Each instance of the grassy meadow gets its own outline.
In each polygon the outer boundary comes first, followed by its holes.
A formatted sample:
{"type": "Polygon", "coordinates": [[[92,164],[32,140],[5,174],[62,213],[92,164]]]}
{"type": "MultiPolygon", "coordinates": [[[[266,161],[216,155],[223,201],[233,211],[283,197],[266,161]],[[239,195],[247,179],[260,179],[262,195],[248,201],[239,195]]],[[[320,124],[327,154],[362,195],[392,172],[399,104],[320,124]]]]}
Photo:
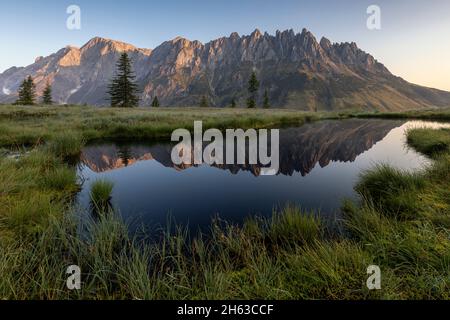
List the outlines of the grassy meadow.
{"type": "MultiPolygon", "coordinates": [[[[450,299],[450,130],[414,129],[408,132],[408,145],[433,159],[433,164],[424,171],[413,173],[403,172],[385,165],[380,165],[363,174],[355,188],[361,196],[360,203],[342,202],[343,219],[333,226],[321,220],[315,212],[303,212],[300,208],[288,206],[281,212],[274,212],[272,218],[251,218],[239,227],[220,221],[212,221],[211,235],[191,238],[181,226],[176,233],[162,235],[159,242],[151,244],[129,235],[127,227],[107,205],[112,187],[108,181],[102,181],[93,189],[91,196],[99,212],[97,219],[80,222],[74,213],[73,200],[78,190],[75,168],[71,165],[85,143],[97,139],[148,139],[168,137],[175,128],[192,128],[194,120],[204,120],[205,127],[225,128],[230,127],[254,128],[299,124],[322,119],[356,117],[381,117],[381,114],[323,113],[308,113],[288,110],[206,109],[97,109],[89,107],[34,107],[0,106],[0,167],[0,299],[337,299],[450,299]],[[82,291],[69,291],[66,287],[66,267],[76,264],[82,269],[82,291]],[[370,291],[366,288],[367,267],[372,264],[379,265],[382,271],[382,290],[370,291]],[[25,153],[16,160],[7,155],[12,151],[25,153]]],[[[388,115],[383,117],[420,118],[450,120],[450,110],[388,115]]]]}
{"type": "Polygon", "coordinates": [[[214,108],[160,108],[156,109],[144,108],[102,108],[71,106],[40,107],[0,106],[0,147],[31,145],[36,145],[50,141],[58,147],[70,142],[67,146],[76,151],[80,142],[98,139],[154,139],[170,137],[171,133],[178,128],[193,129],[194,120],[203,120],[204,128],[256,128],[283,125],[297,125],[309,121],[332,116],[326,113],[318,114],[287,110],[266,110],[236,109],[226,108],[222,109],[214,108]],[[72,141],[63,141],[68,138],[72,141]]]}

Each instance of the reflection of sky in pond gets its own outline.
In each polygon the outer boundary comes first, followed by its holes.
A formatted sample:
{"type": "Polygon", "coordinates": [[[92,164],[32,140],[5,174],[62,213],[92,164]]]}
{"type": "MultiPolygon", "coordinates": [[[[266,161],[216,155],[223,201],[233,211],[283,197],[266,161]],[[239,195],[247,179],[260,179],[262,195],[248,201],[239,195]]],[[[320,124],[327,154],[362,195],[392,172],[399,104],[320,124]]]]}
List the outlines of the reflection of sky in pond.
{"type": "Polygon", "coordinates": [[[214,216],[219,215],[222,219],[239,222],[249,215],[270,215],[274,208],[289,203],[296,204],[307,210],[319,210],[323,216],[337,214],[344,198],[357,199],[353,188],[360,173],[378,163],[387,163],[402,169],[417,170],[430,162],[425,157],[406,147],[405,129],[415,126],[442,126],[434,123],[382,120],[356,120],[326,121],[308,124],[298,128],[281,129],[280,134],[280,173],[275,176],[259,176],[257,166],[230,166],[212,167],[207,165],[185,168],[175,167],[170,159],[172,145],[163,143],[150,145],[134,143],[124,144],[104,143],[85,147],[78,175],[84,181],[82,190],[79,195],[79,203],[86,208],[89,204],[89,192],[91,183],[97,179],[107,179],[114,182],[112,201],[126,221],[152,226],[165,223],[169,213],[177,223],[188,224],[193,228],[207,227],[214,216]]]}

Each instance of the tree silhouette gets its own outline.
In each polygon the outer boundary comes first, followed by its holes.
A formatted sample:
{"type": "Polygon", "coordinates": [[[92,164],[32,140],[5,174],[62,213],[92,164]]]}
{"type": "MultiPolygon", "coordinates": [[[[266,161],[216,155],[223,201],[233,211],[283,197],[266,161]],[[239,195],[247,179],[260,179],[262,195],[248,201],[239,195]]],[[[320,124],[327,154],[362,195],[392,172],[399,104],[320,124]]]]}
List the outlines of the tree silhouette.
{"type": "Polygon", "coordinates": [[[133,72],[130,59],[127,53],[123,53],[119,59],[117,66],[117,73],[115,77],[111,82],[108,92],[110,96],[111,107],[134,107],[138,106],[139,102],[137,85],[134,81],[136,77],[133,72]]]}
{"type": "Polygon", "coordinates": [[[267,90],[265,90],[263,102],[263,106],[264,108],[268,108],[272,107],[270,105],[270,100],[269,95],[267,90]]]}
{"type": "Polygon", "coordinates": [[[45,89],[44,88],[43,94],[42,101],[44,105],[51,105],[53,104],[52,95],[52,88],[49,82],[48,82],[45,89]]]}
{"type": "Polygon", "coordinates": [[[256,106],[256,99],[257,93],[259,89],[260,84],[257,78],[256,72],[252,72],[252,74],[249,81],[248,86],[249,95],[250,95],[247,101],[247,107],[250,108],[255,108],[256,106]]]}
{"type": "Polygon", "coordinates": [[[119,157],[122,161],[125,167],[127,167],[129,164],[132,157],[131,151],[129,147],[125,146],[120,146],[118,151],[118,155],[119,157]]]}
{"type": "Polygon", "coordinates": [[[157,96],[155,96],[153,100],[151,106],[155,108],[161,107],[160,106],[160,104],[157,96]]]}
{"type": "Polygon", "coordinates": [[[20,87],[19,88],[18,94],[18,98],[15,104],[20,105],[33,105],[35,104],[36,94],[36,88],[33,80],[31,76],[29,76],[25,79],[24,79],[20,87]]]}
{"type": "Polygon", "coordinates": [[[208,100],[206,96],[202,96],[200,103],[200,107],[205,108],[209,107],[209,105],[208,100]]]}

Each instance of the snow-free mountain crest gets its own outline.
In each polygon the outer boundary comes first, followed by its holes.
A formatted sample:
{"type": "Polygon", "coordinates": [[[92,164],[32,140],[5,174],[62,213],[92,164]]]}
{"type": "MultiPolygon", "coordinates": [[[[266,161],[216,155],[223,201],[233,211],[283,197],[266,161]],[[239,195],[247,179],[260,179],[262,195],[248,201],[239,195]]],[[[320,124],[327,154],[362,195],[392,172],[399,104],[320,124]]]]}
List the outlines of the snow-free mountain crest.
{"type": "Polygon", "coordinates": [[[31,65],[19,68],[13,67],[0,74],[0,102],[6,103],[15,101],[16,93],[21,81],[30,74],[34,79],[39,93],[48,82],[52,83],[54,99],[57,103],[108,105],[107,87],[114,74],[116,62],[122,52],[127,52],[132,60],[141,93],[141,105],[149,105],[156,94],[163,105],[178,106],[197,106],[202,96],[207,96],[212,104],[219,107],[229,105],[232,99],[244,106],[247,95],[247,82],[252,71],[256,69],[261,85],[260,99],[267,89],[273,107],[287,107],[308,110],[370,109],[383,110],[401,110],[425,107],[438,107],[450,105],[450,92],[427,88],[412,84],[390,73],[386,67],[369,54],[359,49],[356,43],[334,43],[323,37],[319,42],[310,31],[305,29],[300,33],[288,30],[271,35],[255,30],[251,35],[240,36],[236,33],[204,44],[198,41],[192,41],[179,37],[163,43],[153,50],[138,48],[130,44],[98,37],[92,39],[80,48],[69,46],[47,57],[40,57],[31,65]]]}

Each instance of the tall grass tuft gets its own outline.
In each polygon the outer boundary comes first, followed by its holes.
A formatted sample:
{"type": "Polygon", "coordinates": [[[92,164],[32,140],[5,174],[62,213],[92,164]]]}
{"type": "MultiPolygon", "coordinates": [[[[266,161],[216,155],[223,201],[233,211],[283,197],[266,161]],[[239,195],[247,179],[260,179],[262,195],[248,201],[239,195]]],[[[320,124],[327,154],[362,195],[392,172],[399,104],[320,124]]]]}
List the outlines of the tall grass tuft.
{"type": "Polygon", "coordinates": [[[49,143],[49,150],[54,154],[61,158],[66,160],[70,160],[75,158],[79,156],[81,150],[85,143],[85,141],[82,136],[78,133],[74,131],[67,131],[53,137],[49,143]]]}
{"type": "Polygon", "coordinates": [[[52,189],[60,191],[77,191],[76,178],[76,173],[74,169],[64,165],[47,171],[42,177],[40,181],[42,187],[45,188],[52,189]]]}
{"type": "Polygon", "coordinates": [[[284,245],[291,245],[310,244],[322,238],[323,234],[323,228],[321,220],[312,213],[307,213],[303,212],[297,207],[289,205],[280,212],[275,212],[270,220],[266,220],[266,225],[268,236],[274,243],[278,243],[284,245]]]}
{"type": "Polygon", "coordinates": [[[410,129],[407,133],[407,137],[409,145],[416,149],[416,150],[429,156],[433,157],[446,152],[450,152],[450,129],[445,129],[437,130],[422,128],[416,128],[414,129],[410,129]]]}
{"type": "Polygon", "coordinates": [[[92,207],[97,213],[102,212],[107,212],[112,207],[110,202],[113,189],[114,185],[111,181],[105,180],[98,180],[93,183],[91,187],[90,196],[92,207]]]}
{"type": "Polygon", "coordinates": [[[373,205],[385,214],[391,217],[401,219],[413,219],[417,217],[417,213],[420,212],[421,204],[416,194],[425,187],[425,181],[423,173],[412,173],[402,171],[387,165],[378,165],[374,168],[363,173],[355,189],[364,199],[373,205]]]}

